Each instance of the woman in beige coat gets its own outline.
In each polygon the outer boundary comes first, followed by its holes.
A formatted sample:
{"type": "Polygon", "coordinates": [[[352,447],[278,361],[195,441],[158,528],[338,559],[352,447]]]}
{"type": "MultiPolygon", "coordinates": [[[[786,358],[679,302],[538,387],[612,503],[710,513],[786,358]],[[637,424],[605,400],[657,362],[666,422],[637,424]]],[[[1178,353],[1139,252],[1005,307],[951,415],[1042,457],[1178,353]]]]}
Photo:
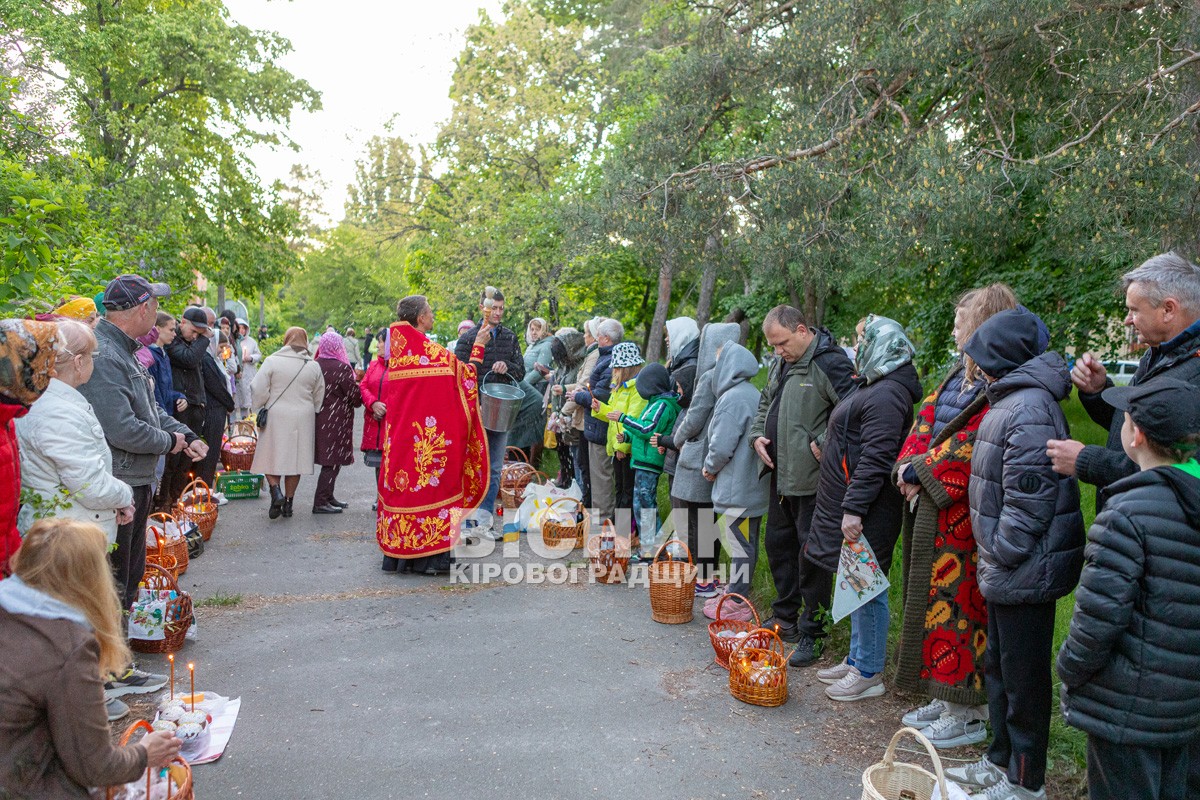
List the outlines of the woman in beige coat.
{"type": "Polygon", "coordinates": [[[252,402],[255,409],[269,408],[267,426],[260,430],[252,470],[265,475],[271,494],[270,518],[291,517],[293,513],[293,499],[301,474],[313,474],[315,441],[316,415],[323,405],[325,388],[322,371],[309,352],[307,335],[303,328],[293,327],[285,333],[283,346],[264,361],[251,385],[252,402]],[[284,488],[280,489],[280,476],[283,476],[284,488]]]}

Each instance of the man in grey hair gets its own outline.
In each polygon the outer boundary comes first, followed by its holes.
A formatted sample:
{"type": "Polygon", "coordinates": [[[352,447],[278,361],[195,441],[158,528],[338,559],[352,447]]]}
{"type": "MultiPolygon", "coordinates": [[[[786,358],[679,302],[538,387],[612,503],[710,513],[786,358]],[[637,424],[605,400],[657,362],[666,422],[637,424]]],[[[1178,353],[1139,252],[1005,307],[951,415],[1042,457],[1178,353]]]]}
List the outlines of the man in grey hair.
{"type": "MultiPolygon", "coordinates": [[[[1200,386],[1200,268],[1174,252],[1154,256],[1123,276],[1127,313],[1124,323],[1136,332],[1139,342],[1148,346],[1130,385],[1138,385],[1160,376],[1168,376],[1200,386]]],[[[1047,449],[1057,472],[1072,475],[1101,489],[1139,470],[1123,451],[1120,434],[1125,417],[1103,400],[1100,393],[1113,384],[1099,358],[1091,353],[1084,353],[1076,362],[1071,374],[1081,402],[1093,421],[1109,430],[1107,447],[1086,446],[1076,440],[1049,440],[1047,449]]],[[[1097,512],[1103,506],[1103,498],[1097,491],[1097,512]]]]}

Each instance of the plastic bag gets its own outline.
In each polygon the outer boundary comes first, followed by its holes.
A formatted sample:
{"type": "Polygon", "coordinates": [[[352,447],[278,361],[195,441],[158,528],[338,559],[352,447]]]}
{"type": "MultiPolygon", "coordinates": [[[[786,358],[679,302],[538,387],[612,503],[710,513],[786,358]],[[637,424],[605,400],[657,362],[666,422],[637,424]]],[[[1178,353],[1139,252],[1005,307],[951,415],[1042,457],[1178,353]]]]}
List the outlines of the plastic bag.
{"type": "MultiPolygon", "coordinates": [[[[535,529],[540,531],[540,520],[535,521],[534,517],[535,513],[546,508],[555,500],[566,497],[576,500],[582,500],[582,491],[576,481],[573,480],[567,489],[561,489],[552,483],[542,484],[531,483],[526,487],[523,502],[516,512],[517,524],[520,530],[527,531],[535,529]]],[[[568,504],[560,504],[564,507],[568,504]]]]}
{"type": "Polygon", "coordinates": [[[932,795],[931,800],[970,800],[970,795],[956,783],[948,780],[946,781],[948,797],[944,798],[942,796],[939,785],[935,784],[932,795]]]}

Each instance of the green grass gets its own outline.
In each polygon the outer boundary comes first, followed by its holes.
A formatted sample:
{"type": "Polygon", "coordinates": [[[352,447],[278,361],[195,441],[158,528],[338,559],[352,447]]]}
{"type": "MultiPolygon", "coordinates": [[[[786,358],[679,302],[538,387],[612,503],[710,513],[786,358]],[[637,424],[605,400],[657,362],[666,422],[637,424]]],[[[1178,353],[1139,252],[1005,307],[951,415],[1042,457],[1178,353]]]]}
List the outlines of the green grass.
{"type": "Polygon", "coordinates": [[[243,594],[227,594],[218,592],[208,597],[200,600],[195,604],[199,607],[213,608],[218,607],[235,607],[241,604],[243,600],[243,594]]]}

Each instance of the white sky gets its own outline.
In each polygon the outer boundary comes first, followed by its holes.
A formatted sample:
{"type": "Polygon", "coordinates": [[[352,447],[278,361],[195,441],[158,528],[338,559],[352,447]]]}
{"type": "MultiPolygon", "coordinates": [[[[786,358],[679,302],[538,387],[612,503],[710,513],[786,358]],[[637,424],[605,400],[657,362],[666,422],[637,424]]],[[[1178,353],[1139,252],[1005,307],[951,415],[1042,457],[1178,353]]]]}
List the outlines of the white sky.
{"type": "Polygon", "coordinates": [[[326,213],[334,220],[341,220],[347,187],[353,178],[354,162],[371,136],[388,134],[401,136],[414,145],[434,141],[439,124],[447,118],[452,107],[448,95],[456,57],[461,50],[465,28],[477,21],[480,7],[497,20],[502,0],[394,0],[224,0],[232,19],[251,28],[276,31],[291,40],[294,50],[279,63],[322,93],[322,111],[294,114],[288,133],[302,150],[261,148],[250,151],[265,186],[277,179],[287,179],[292,164],[300,163],[317,170],[329,185],[324,195],[326,213]]]}

